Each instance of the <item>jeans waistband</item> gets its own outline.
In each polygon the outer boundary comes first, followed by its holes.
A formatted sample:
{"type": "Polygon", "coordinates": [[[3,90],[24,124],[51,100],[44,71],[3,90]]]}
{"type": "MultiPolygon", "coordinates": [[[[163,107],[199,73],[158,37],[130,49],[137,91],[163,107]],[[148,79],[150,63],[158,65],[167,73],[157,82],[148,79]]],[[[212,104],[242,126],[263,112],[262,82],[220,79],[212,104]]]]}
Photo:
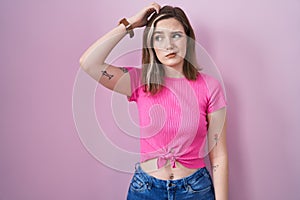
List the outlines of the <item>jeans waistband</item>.
{"type": "Polygon", "coordinates": [[[192,174],[180,179],[172,180],[165,180],[159,179],[150,175],[144,171],[143,170],[141,167],[139,161],[135,166],[135,174],[139,174],[138,175],[143,177],[148,183],[150,187],[163,188],[173,187],[179,188],[186,187],[188,182],[192,180],[202,176],[206,175],[210,176],[207,174],[209,173],[206,167],[203,167],[198,169],[193,173],[192,174]]]}

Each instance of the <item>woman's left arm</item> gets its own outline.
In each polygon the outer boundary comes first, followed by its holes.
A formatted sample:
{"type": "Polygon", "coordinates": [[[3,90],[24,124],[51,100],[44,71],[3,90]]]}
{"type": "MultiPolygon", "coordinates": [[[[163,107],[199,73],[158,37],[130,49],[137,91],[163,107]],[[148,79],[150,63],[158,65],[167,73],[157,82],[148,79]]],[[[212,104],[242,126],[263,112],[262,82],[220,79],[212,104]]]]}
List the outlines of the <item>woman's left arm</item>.
{"type": "Polygon", "coordinates": [[[212,169],[212,177],[214,185],[215,193],[216,200],[228,200],[228,160],[226,140],[226,107],[217,111],[208,114],[208,128],[209,148],[210,152],[209,153],[209,157],[212,169]]]}

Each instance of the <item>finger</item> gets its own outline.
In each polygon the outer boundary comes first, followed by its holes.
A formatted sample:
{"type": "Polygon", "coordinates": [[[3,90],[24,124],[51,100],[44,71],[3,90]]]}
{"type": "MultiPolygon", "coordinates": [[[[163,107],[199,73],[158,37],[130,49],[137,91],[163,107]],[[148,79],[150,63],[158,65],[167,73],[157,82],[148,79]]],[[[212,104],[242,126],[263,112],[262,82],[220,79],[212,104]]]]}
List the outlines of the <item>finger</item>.
{"type": "Polygon", "coordinates": [[[156,12],[156,9],[153,7],[151,7],[147,9],[146,12],[146,16],[148,17],[155,12],[156,12]]]}
{"type": "Polygon", "coordinates": [[[160,9],[160,5],[154,2],[150,5],[155,9],[156,13],[158,13],[160,9]]]}

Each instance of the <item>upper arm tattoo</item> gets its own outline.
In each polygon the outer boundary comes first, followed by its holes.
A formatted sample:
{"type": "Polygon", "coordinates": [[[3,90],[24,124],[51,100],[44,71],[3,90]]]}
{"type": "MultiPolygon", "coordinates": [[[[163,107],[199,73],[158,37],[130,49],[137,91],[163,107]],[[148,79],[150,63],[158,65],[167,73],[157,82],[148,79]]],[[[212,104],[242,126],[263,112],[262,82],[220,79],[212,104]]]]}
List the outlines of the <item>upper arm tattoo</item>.
{"type": "Polygon", "coordinates": [[[120,67],[122,68],[118,68],[121,70],[125,73],[129,72],[128,71],[125,67],[120,67]]]}
{"type": "MultiPolygon", "coordinates": [[[[106,70],[102,70],[104,71],[101,71],[103,76],[109,77],[108,78],[109,80],[113,78],[115,76],[113,74],[109,74],[106,70]]],[[[128,71],[125,67],[117,67],[125,73],[129,72],[128,71]]]]}
{"type": "Polygon", "coordinates": [[[108,74],[106,70],[102,71],[101,71],[103,76],[107,76],[109,79],[109,80],[115,75],[109,74],[108,74]]]}

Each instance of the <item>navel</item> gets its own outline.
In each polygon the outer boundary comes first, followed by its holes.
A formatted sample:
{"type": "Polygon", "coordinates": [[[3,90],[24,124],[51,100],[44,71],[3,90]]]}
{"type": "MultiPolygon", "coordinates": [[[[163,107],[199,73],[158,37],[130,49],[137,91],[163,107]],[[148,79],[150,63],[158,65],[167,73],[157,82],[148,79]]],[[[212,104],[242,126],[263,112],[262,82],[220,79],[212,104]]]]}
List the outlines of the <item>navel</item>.
{"type": "Polygon", "coordinates": [[[171,180],[174,179],[174,174],[172,172],[169,177],[171,180]]]}

